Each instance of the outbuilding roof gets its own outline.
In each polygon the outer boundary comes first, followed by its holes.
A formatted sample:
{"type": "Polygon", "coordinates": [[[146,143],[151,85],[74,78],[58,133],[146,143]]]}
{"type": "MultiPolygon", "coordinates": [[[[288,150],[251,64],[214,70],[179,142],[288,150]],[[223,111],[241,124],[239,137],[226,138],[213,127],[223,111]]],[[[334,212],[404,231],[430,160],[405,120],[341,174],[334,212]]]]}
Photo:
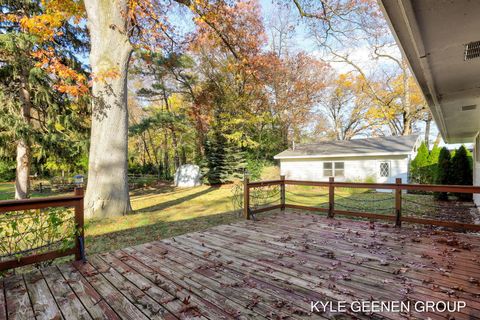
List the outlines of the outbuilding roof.
{"type": "Polygon", "coordinates": [[[273,158],[277,159],[300,158],[329,157],[343,157],[362,156],[385,155],[395,155],[408,154],[412,152],[416,144],[419,139],[419,135],[409,135],[405,136],[395,136],[358,139],[339,141],[324,141],[316,143],[302,144],[297,144],[294,149],[288,149],[278,154],[273,158]]]}

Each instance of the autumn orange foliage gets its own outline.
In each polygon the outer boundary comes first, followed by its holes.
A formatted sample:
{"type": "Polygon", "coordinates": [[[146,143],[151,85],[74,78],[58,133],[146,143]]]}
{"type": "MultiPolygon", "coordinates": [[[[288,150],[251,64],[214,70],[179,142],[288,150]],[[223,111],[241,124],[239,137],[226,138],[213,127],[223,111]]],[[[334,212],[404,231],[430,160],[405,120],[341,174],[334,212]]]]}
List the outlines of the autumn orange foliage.
{"type": "Polygon", "coordinates": [[[42,68],[52,76],[56,81],[54,85],[54,89],[72,96],[77,97],[88,94],[89,90],[87,80],[85,76],[67,65],[56,53],[54,48],[55,44],[55,37],[62,35],[61,27],[68,21],[72,19],[78,24],[83,17],[84,13],[83,2],[74,0],[65,1],[63,0],[42,0],[41,3],[44,8],[44,13],[29,16],[20,14],[9,14],[4,16],[3,19],[18,24],[23,32],[36,37],[37,46],[33,46],[30,54],[36,61],[36,67],[42,68]]]}

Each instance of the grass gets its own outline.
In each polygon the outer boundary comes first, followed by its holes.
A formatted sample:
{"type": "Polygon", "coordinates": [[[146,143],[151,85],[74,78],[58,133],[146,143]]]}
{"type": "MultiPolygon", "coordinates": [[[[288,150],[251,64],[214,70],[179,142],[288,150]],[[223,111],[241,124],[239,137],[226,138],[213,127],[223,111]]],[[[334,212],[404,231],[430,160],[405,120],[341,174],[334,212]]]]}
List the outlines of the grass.
{"type": "MultiPolygon", "coordinates": [[[[0,200],[10,200],[14,199],[15,193],[15,183],[13,182],[1,182],[0,185],[0,200]]],[[[34,192],[31,192],[31,197],[43,197],[56,196],[63,195],[56,192],[49,191],[45,191],[41,193],[36,191],[32,191],[34,192]]]]}
{"type": "Polygon", "coordinates": [[[274,180],[279,179],[280,175],[280,171],[279,167],[275,166],[268,166],[264,168],[263,167],[261,178],[263,180],[274,180]]]}
{"type": "Polygon", "coordinates": [[[184,189],[168,187],[152,188],[132,193],[131,201],[134,213],[122,217],[99,220],[91,220],[87,223],[86,236],[86,249],[89,254],[105,251],[109,251],[128,246],[170,237],[182,234],[206,229],[213,226],[241,220],[240,214],[234,210],[231,198],[231,186],[217,187],[204,186],[184,189]]]}

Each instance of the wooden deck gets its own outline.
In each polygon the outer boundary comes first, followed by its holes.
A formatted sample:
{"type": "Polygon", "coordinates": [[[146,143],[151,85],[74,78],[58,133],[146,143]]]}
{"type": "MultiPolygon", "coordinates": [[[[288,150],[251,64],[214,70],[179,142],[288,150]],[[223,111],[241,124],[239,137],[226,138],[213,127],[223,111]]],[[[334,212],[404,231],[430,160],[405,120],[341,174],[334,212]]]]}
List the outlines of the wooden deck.
{"type": "Polygon", "coordinates": [[[429,319],[480,319],[480,236],[404,228],[396,229],[385,224],[326,218],[321,216],[295,213],[279,214],[255,222],[249,221],[215,227],[203,232],[198,232],[89,257],[87,264],[75,263],[50,267],[27,274],[0,279],[0,319],[265,319],[429,319]],[[465,301],[467,306],[461,313],[386,313],[341,315],[334,312],[310,313],[310,301],[334,301],[378,300],[387,301],[465,301]]]}

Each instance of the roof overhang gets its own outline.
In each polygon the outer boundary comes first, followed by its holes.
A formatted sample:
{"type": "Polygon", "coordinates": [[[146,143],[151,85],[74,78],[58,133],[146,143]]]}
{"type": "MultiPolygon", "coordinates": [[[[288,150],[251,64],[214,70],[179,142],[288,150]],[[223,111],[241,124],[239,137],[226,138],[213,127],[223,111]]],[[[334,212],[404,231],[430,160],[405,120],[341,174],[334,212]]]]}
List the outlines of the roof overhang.
{"type": "Polygon", "coordinates": [[[465,45],[475,41],[480,41],[480,1],[464,0],[378,0],[397,42],[404,54],[432,112],[435,121],[445,141],[451,143],[471,142],[480,128],[480,58],[465,60],[465,45]]]}
{"type": "Polygon", "coordinates": [[[388,156],[399,156],[404,155],[406,156],[412,154],[412,152],[378,152],[376,153],[363,153],[365,154],[353,153],[350,154],[346,153],[339,154],[319,155],[309,155],[289,156],[285,156],[277,155],[273,158],[277,160],[290,159],[313,159],[336,158],[342,158],[354,157],[356,158],[361,157],[365,157],[388,156]]]}

